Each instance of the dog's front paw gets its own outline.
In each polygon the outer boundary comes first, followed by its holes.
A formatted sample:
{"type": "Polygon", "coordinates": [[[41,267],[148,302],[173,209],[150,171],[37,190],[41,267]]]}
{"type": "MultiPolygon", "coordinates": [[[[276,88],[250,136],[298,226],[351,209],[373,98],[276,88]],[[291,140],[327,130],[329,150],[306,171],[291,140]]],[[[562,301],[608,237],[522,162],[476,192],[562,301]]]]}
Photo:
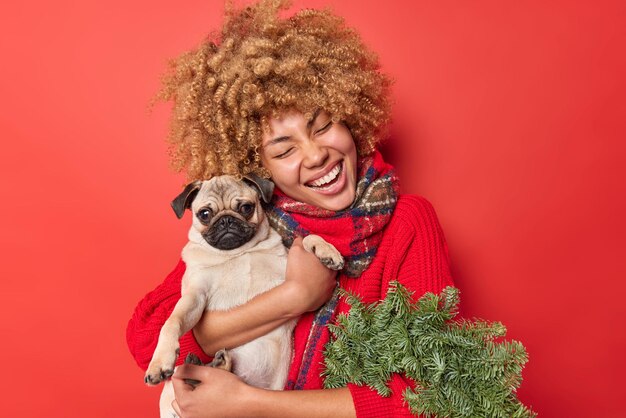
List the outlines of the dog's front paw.
{"type": "Polygon", "coordinates": [[[303,240],[303,247],[308,251],[316,255],[325,266],[333,270],[341,270],[344,266],[344,259],[337,249],[332,245],[319,236],[315,235],[308,235],[303,240]]]}
{"type": "Polygon", "coordinates": [[[145,374],[144,382],[149,385],[156,385],[172,376],[174,372],[175,362],[179,353],[179,348],[166,352],[162,352],[157,348],[145,374]]]}

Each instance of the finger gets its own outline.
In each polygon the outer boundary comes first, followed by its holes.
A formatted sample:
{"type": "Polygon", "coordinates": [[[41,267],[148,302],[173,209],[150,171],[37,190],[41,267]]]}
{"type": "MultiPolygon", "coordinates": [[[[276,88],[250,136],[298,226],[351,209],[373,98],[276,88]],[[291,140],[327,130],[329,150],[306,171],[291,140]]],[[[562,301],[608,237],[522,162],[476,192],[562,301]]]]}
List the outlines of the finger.
{"type": "Polygon", "coordinates": [[[174,399],[171,404],[172,407],[176,413],[179,417],[182,417],[182,414],[178,404],[176,400],[177,399],[174,399]]]}
{"type": "Polygon", "coordinates": [[[296,236],[293,241],[292,246],[297,246],[301,247],[303,246],[302,244],[303,238],[300,236],[296,236]]]}
{"type": "Polygon", "coordinates": [[[195,387],[187,384],[183,379],[172,378],[171,380],[175,398],[179,399],[183,399],[191,392],[195,389],[195,387]]]}
{"type": "Polygon", "coordinates": [[[203,366],[187,365],[178,366],[171,380],[176,399],[177,398],[181,397],[195,389],[198,385],[207,380],[205,372],[211,369],[203,366]]]}
{"type": "Polygon", "coordinates": [[[185,379],[189,379],[202,381],[206,379],[207,374],[210,374],[210,368],[202,366],[189,364],[182,364],[176,368],[172,378],[181,380],[185,379]]]}

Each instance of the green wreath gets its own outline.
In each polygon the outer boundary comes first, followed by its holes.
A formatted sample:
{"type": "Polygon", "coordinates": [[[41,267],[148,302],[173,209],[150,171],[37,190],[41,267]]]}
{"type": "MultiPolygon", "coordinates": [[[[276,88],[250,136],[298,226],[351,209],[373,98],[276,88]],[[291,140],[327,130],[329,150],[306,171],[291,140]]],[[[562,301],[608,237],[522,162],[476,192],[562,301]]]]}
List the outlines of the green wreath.
{"type": "Polygon", "coordinates": [[[384,301],[369,305],[363,304],[356,296],[343,292],[351,306],[350,313],[339,315],[336,325],[328,325],[333,336],[325,349],[325,388],[345,387],[348,382],[373,388],[382,396],[391,396],[387,383],[393,373],[403,373],[418,384],[414,390],[408,388],[404,393],[404,399],[408,404],[412,413],[428,417],[504,417],[533,417],[537,415],[517,399],[516,392],[522,382],[521,371],[528,358],[524,346],[516,341],[499,341],[507,333],[503,323],[480,320],[452,320],[458,314],[459,290],[452,287],[446,287],[439,296],[429,292],[413,304],[412,293],[397,282],[393,282],[384,301]]]}

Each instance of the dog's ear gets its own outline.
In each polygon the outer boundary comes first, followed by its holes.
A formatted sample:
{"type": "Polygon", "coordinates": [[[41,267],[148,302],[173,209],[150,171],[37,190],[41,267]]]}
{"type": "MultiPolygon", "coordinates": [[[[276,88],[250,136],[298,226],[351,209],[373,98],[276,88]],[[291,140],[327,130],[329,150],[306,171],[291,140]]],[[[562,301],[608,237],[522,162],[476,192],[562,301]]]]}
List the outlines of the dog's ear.
{"type": "Polygon", "coordinates": [[[257,190],[263,202],[269,203],[272,197],[273,192],[274,188],[274,183],[270,180],[262,178],[252,173],[243,176],[243,181],[257,190]]]}
{"type": "Polygon", "coordinates": [[[180,194],[171,202],[171,206],[173,209],[178,219],[182,218],[185,210],[191,207],[191,204],[201,187],[202,183],[201,181],[195,181],[188,184],[180,194]]]}

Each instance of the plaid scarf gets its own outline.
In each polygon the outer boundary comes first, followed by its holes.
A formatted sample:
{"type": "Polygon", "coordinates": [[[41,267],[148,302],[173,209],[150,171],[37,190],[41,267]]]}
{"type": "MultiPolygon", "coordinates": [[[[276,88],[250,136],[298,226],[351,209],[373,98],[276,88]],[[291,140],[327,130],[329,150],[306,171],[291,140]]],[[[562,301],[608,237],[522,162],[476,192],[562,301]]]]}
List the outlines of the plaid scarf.
{"type": "Polygon", "coordinates": [[[392,166],[384,162],[380,153],[377,151],[361,159],[359,163],[355,200],[351,206],[341,211],[326,210],[309,204],[296,201],[277,189],[267,212],[270,224],[281,236],[285,245],[290,247],[295,237],[316,234],[335,246],[345,259],[344,274],[351,277],[359,277],[372,261],[382,238],[382,231],[391,217],[397,201],[398,189],[398,179],[392,166]]]}

